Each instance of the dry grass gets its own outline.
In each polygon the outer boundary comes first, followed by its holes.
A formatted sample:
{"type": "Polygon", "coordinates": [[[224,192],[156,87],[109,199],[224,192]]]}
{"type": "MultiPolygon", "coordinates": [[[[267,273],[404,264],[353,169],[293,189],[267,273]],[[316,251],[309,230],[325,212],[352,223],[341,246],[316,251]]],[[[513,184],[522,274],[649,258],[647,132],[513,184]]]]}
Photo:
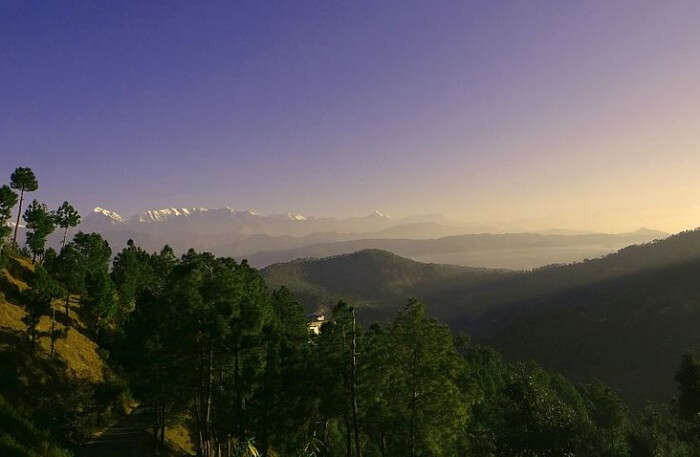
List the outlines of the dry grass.
{"type": "MultiPolygon", "coordinates": [[[[104,365],[97,352],[98,346],[91,340],[73,328],[69,327],[64,337],[56,339],[55,346],[56,354],[65,363],[67,368],[75,377],[86,379],[92,382],[100,382],[104,381],[104,365]]],[[[49,317],[43,315],[38,326],[38,330],[47,335],[39,339],[39,346],[45,353],[49,353],[50,349],[50,339],[49,335],[51,325],[49,317]]],[[[56,327],[57,332],[65,331],[65,326],[57,322],[56,327]]]]}
{"type": "Polygon", "coordinates": [[[196,451],[194,445],[191,440],[190,435],[186,427],[182,425],[175,425],[171,427],[166,427],[165,437],[170,446],[182,451],[190,455],[194,455],[196,451]]]}
{"type": "MultiPolygon", "coordinates": [[[[61,321],[65,322],[64,316],[64,304],[62,300],[55,300],[52,306],[56,309],[57,321],[54,327],[59,335],[64,331],[64,335],[56,340],[55,346],[56,354],[65,364],[71,375],[97,383],[104,381],[104,364],[97,351],[99,346],[72,326],[67,328],[61,321]]],[[[8,302],[4,295],[0,294],[0,331],[5,330],[25,332],[27,327],[21,320],[26,314],[22,307],[8,302]]],[[[43,316],[37,328],[42,336],[40,337],[38,347],[40,355],[48,357],[50,350],[50,338],[51,320],[49,316],[43,316]]],[[[20,291],[27,287],[26,283],[13,276],[6,268],[0,271],[0,279],[5,287],[13,287],[20,291]]],[[[78,303],[77,297],[72,297],[70,301],[71,315],[71,324],[79,329],[85,328],[84,323],[79,320],[76,310],[78,303]]],[[[21,266],[33,270],[33,266],[30,262],[23,259],[13,259],[21,266]]]]}
{"type": "Polygon", "coordinates": [[[20,257],[13,257],[12,260],[22,267],[33,272],[35,268],[35,265],[28,259],[27,259],[20,257]]]}
{"type": "Polygon", "coordinates": [[[0,295],[0,329],[5,328],[13,330],[26,331],[26,326],[22,321],[22,319],[26,314],[23,309],[18,306],[13,305],[4,300],[4,296],[0,295]]]}
{"type": "Polygon", "coordinates": [[[0,272],[0,283],[2,283],[2,287],[3,291],[7,294],[15,293],[19,293],[28,288],[27,283],[21,280],[10,274],[10,272],[6,269],[2,269],[0,272]]]}

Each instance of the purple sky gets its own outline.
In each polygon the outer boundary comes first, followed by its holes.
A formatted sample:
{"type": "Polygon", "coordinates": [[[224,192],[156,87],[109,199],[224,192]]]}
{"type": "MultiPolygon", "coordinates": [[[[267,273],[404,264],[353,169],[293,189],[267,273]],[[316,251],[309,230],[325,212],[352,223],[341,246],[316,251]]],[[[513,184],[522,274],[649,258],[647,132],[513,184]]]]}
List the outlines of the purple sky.
{"type": "Polygon", "coordinates": [[[12,0],[0,3],[0,178],[19,165],[34,167],[41,183],[37,197],[54,204],[67,198],[85,212],[98,204],[126,215],[158,206],[226,206],[263,211],[345,216],[364,214],[377,209],[396,215],[436,212],[467,221],[531,228],[554,227],[625,230],[643,225],[674,231],[700,224],[700,1],[454,1],[393,1],[109,2],[105,1],[47,2],[12,0]]]}

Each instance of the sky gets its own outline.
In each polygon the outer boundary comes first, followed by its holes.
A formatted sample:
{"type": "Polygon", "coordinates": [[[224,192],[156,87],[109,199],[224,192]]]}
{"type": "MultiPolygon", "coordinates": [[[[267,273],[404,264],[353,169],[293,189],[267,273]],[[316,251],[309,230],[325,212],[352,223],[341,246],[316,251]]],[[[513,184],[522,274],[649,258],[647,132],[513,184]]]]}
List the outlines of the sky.
{"type": "Polygon", "coordinates": [[[204,206],[324,216],[355,216],[380,210],[395,217],[436,212],[467,223],[492,225],[503,230],[561,228],[622,232],[644,226],[673,232],[700,226],[700,2],[693,1],[434,1],[156,1],[142,2],[6,0],[0,3],[0,184],[18,166],[31,166],[39,178],[40,189],[33,196],[54,205],[68,199],[84,212],[101,205],[127,216],[150,208],[204,206]]]}

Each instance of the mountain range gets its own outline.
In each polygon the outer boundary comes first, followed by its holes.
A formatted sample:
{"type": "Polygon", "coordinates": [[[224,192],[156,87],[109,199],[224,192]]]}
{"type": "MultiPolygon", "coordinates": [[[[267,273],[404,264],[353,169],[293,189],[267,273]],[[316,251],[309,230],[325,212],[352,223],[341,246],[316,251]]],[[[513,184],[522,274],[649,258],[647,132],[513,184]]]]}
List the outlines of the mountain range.
{"type": "Polygon", "coordinates": [[[542,233],[482,233],[490,227],[462,224],[440,215],[432,214],[395,219],[378,211],[363,217],[342,218],[312,217],[294,213],[268,215],[228,208],[170,208],[146,211],[130,217],[124,217],[113,211],[98,206],[84,218],[78,230],[99,232],[118,250],[129,238],[149,251],[159,250],[164,244],[170,244],[178,253],[190,248],[246,260],[256,268],[300,258],[319,257],[349,253],[364,249],[384,249],[414,260],[480,267],[526,269],[553,263],[564,263],[607,254],[627,245],[649,241],[667,236],[664,232],[644,229],[629,233],[611,234],[559,230],[542,233]]]}

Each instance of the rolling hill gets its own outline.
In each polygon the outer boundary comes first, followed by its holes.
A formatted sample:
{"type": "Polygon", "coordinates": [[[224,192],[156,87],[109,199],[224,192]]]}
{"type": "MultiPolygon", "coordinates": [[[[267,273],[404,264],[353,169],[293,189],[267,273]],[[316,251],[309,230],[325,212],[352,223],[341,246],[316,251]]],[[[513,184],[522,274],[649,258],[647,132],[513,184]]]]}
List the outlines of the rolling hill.
{"type": "Polygon", "coordinates": [[[457,267],[417,263],[382,251],[366,251],[324,259],[299,261],[268,267],[262,271],[271,284],[286,284],[307,303],[328,305],[341,296],[360,306],[369,304],[365,312],[365,319],[383,319],[394,313],[408,297],[414,296],[424,301],[432,315],[448,322],[455,330],[467,330],[476,340],[494,345],[512,359],[532,359],[580,380],[598,378],[622,389],[628,397],[665,398],[671,393],[673,371],[682,352],[700,347],[700,288],[696,285],[700,269],[700,230],[679,233],[664,240],[628,247],[601,258],[567,265],[554,265],[527,272],[516,272],[485,270],[461,270],[457,267]]]}
{"type": "Polygon", "coordinates": [[[411,296],[422,296],[426,294],[436,294],[443,290],[461,284],[470,284],[509,274],[503,271],[435,264],[425,264],[406,259],[386,251],[376,250],[364,250],[355,253],[330,257],[317,260],[301,260],[273,265],[262,270],[262,274],[269,286],[274,287],[286,286],[313,311],[325,311],[341,299],[381,312],[387,309],[393,310],[411,296]]]}

